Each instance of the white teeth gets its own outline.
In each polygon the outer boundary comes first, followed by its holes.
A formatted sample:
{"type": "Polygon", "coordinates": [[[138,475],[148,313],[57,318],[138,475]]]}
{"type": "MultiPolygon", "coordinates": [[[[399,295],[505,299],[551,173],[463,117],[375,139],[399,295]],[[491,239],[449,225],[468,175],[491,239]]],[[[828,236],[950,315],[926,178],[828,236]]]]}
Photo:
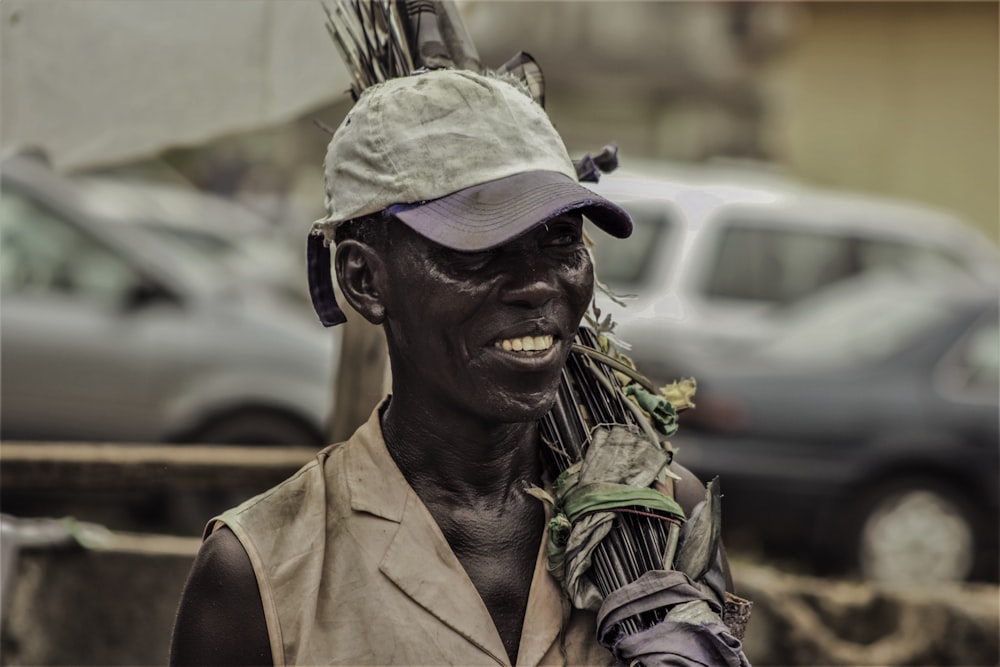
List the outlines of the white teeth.
{"type": "Polygon", "coordinates": [[[507,351],[523,351],[527,352],[536,351],[544,351],[552,347],[553,343],[553,336],[548,335],[542,336],[525,336],[520,338],[504,339],[496,342],[494,347],[507,351]]]}

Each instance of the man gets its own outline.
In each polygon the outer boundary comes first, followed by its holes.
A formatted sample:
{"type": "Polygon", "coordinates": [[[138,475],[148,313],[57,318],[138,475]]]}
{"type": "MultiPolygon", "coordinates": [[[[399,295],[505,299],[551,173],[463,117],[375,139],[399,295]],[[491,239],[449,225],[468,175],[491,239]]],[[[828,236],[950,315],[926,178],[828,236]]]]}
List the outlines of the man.
{"type": "MultiPolygon", "coordinates": [[[[613,657],[596,641],[594,613],[565,610],[558,583],[546,572],[544,554],[545,508],[524,489],[544,486],[537,422],[551,408],[574,335],[593,294],[593,269],[583,238],[582,216],[613,236],[628,236],[632,223],[623,210],[579,185],[565,147],[543,111],[513,81],[456,70],[437,70],[389,81],[367,89],[332,138],[326,159],[328,216],[316,231],[336,239],[335,270],[343,295],[358,313],[385,329],[394,390],[349,441],[329,447],[288,481],[212,521],[182,597],[170,656],[173,664],[607,664],[613,657]]],[[[321,264],[313,286],[322,320],[334,324],[341,316],[322,280],[330,271],[321,264]]],[[[679,468],[678,500],[688,512],[705,495],[702,484],[679,468]]]]}

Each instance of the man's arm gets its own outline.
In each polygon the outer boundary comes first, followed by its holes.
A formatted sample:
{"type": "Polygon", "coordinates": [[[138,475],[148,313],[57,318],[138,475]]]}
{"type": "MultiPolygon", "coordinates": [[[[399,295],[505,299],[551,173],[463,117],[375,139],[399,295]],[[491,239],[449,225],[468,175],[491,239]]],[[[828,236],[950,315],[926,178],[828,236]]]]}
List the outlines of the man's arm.
{"type": "Polygon", "coordinates": [[[238,538],[227,528],[222,528],[208,537],[199,550],[182,595],[172,637],[170,665],[273,665],[262,602],[250,560],[238,538]]]}

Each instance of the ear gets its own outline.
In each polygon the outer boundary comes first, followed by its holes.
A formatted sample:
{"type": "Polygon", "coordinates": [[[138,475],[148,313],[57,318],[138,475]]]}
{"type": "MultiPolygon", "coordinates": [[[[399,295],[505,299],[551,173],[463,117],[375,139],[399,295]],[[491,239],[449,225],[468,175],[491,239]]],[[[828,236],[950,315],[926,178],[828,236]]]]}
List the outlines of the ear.
{"type": "Polygon", "coordinates": [[[334,262],[337,279],[344,297],[351,306],[367,320],[373,324],[379,325],[385,320],[385,307],[380,287],[384,264],[380,256],[371,246],[353,239],[347,239],[337,245],[334,262]]]}

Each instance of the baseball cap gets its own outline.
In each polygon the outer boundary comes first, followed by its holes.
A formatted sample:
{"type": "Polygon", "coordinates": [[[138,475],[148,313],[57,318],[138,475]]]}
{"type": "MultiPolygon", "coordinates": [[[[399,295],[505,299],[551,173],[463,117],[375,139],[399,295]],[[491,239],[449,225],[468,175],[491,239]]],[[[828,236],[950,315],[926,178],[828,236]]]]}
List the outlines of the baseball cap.
{"type": "MultiPolygon", "coordinates": [[[[626,210],[577,183],[576,170],[563,142],[545,112],[515,78],[455,69],[440,69],[388,80],[367,88],[334,133],[328,147],[324,167],[327,216],[314,224],[310,237],[310,248],[317,245],[315,237],[322,237],[324,247],[330,244],[338,224],[385,210],[429,240],[459,251],[478,251],[498,246],[565,212],[579,211],[605,232],[622,239],[631,233],[632,223],[626,210]]],[[[323,264],[310,250],[310,264],[323,264]]],[[[321,309],[314,289],[314,305],[321,309]]]]}

